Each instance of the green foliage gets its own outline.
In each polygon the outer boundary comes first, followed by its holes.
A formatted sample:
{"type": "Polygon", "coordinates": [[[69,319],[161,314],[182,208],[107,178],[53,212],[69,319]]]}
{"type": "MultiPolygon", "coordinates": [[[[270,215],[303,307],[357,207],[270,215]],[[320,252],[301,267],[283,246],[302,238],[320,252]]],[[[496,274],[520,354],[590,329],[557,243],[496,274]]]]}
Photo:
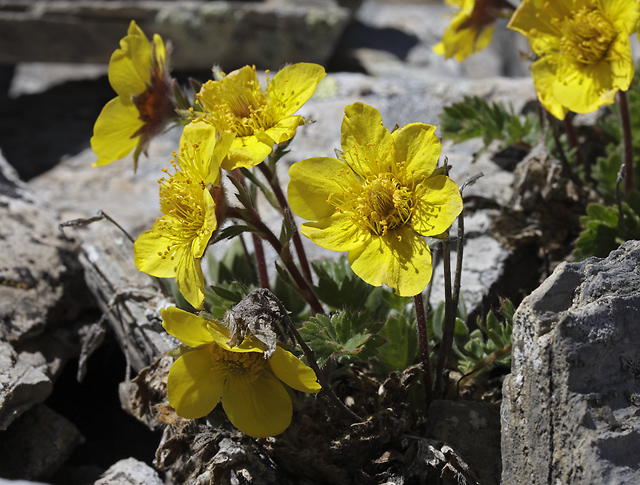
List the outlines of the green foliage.
{"type": "Polygon", "coordinates": [[[379,334],[386,339],[386,342],[378,348],[378,354],[375,361],[386,373],[393,371],[401,372],[417,362],[419,347],[415,317],[412,311],[408,316],[403,312],[395,316],[390,317],[379,334]]]}
{"type": "Polygon", "coordinates": [[[465,96],[463,101],[445,107],[440,119],[440,127],[442,131],[443,137],[451,139],[458,143],[473,138],[482,138],[484,146],[480,153],[486,149],[494,140],[501,140],[502,146],[517,145],[529,148],[535,144],[541,132],[539,117],[533,113],[522,115],[515,114],[512,107],[507,108],[501,103],[489,103],[481,98],[473,96],[465,96]]]}
{"type": "Polygon", "coordinates": [[[342,256],[338,261],[327,259],[311,262],[312,267],[318,278],[318,282],[315,288],[316,294],[321,301],[334,309],[345,309],[356,310],[362,308],[374,288],[355,275],[349,265],[346,257],[342,256]]]}
{"type": "Polygon", "coordinates": [[[307,344],[314,352],[319,366],[324,367],[330,359],[342,364],[356,360],[365,361],[377,354],[377,348],[384,343],[384,337],[380,334],[381,324],[373,322],[368,313],[357,313],[349,311],[344,311],[330,316],[318,315],[312,317],[299,329],[299,333],[307,344]]]}
{"type": "Polygon", "coordinates": [[[629,239],[640,239],[640,193],[633,191],[628,198],[629,203],[623,202],[622,205],[624,221],[624,232],[619,223],[619,212],[617,207],[608,207],[594,202],[587,207],[587,215],[581,218],[581,223],[583,230],[576,242],[576,247],[573,254],[576,261],[581,261],[591,256],[606,257],[610,252],[629,239]]]}
{"type": "MultiPolygon", "coordinates": [[[[616,204],[615,191],[616,180],[623,160],[622,124],[619,106],[615,104],[609,107],[605,114],[598,122],[598,127],[608,141],[605,147],[605,155],[598,158],[592,169],[591,176],[596,184],[595,188],[603,198],[606,204],[611,205],[616,204]]],[[[635,147],[633,158],[634,185],[638,188],[640,179],[640,154],[637,147],[640,147],[640,90],[639,85],[640,75],[637,70],[633,82],[627,93],[627,99],[629,111],[632,140],[632,146],[635,147]]]]}
{"type": "MultiPolygon", "coordinates": [[[[587,208],[587,214],[580,221],[583,229],[576,242],[576,246],[573,253],[575,260],[580,261],[592,256],[605,257],[628,239],[638,239],[640,235],[640,196],[636,189],[628,195],[623,193],[624,181],[619,188],[622,205],[623,221],[620,221],[620,212],[617,204],[616,184],[623,161],[623,147],[620,109],[617,104],[609,107],[607,113],[598,121],[598,127],[608,140],[604,150],[606,154],[598,158],[591,171],[591,175],[597,192],[603,198],[604,204],[592,203],[587,208]]],[[[627,92],[627,99],[629,110],[632,139],[632,146],[635,147],[633,158],[633,177],[635,188],[640,184],[640,155],[636,147],[640,147],[640,91],[638,84],[640,77],[637,72],[631,87],[627,92]]]]}
{"type": "Polygon", "coordinates": [[[338,261],[327,259],[310,262],[318,278],[318,282],[314,289],[319,299],[334,310],[351,310],[355,311],[366,310],[371,314],[371,318],[376,321],[383,321],[393,312],[398,312],[404,309],[412,298],[401,297],[386,289],[379,287],[374,287],[365,282],[353,272],[346,257],[342,256],[338,261]]]}
{"type": "Polygon", "coordinates": [[[247,286],[258,286],[258,278],[255,269],[255,260],[254,256],[247,253],[241,238],[235,238],[229,245],[227,249],[221,257],[216,257],[218,247],[212,246],[207,253],[207,261],[209,269],[209,276],[211,281],[217,283],[232,283],[238,281],[247,286]]]}
{"type": "Polygon", "coordinates": [[[493,311],[489,312],[485,320],[478,318],[477,323],[479,328],[470,333],[466,342],[461,349],[462,356],[457,363],[458,369],[463,375],[473,371],[482,371],[490,364],[497,364],[509,367],[511,362],[511,354],[508,349],[512,342],[513,316],[516,310],[510,300],[502,298],[500,312],[502,321],[496,317],[493,311]],[[500,355],[497,359],[491,357],[500,355]]]}

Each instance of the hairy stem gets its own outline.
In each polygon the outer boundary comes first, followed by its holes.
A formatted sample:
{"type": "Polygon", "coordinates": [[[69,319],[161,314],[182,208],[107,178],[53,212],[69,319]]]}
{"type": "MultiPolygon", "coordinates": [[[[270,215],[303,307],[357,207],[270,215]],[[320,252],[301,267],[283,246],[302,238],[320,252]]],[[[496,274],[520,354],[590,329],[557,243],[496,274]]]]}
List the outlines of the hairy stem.
{"type": "Polygon", "coordinates": [[[443,396],[445,391],[444,380],[444,370],[448,361],[453,342],[456,314],[453,305],[451,282],[451,276],[450,245],[448,240],[443,240],[443,247],[444,287],[445,295],[445,315],[443,329],[443,335],[436,370],[436,375],[434,389],[436,396],[440,395],[443,396]]]}
{"type": "Polygon", "coordinates": [[[248,218],[239,210],[231,208],[229,211],[229,216],[237,219],[244,220],[255,228],[258,235],[269,243],[280,257],[283,263],[291,275],[298,288],[300,294],[311,307],[314,313],[324,313],[324,309],[314,292],[311,286],[302,275],[295,264],[288,245],[283,245],[271,230],[262,221],[258,212],[252,208],[247,208],[248,218]]]}
{"type": "Polygon", "coordinates": [[[429,343],[425,312],[422,293],[414,296],[414,300],[418,332],[420,352],[424,375],[423,379],[426,393],[426,407],[428,408],[432,400],[432,381],[430,365],[429,343]]]}
{"type": "Polygon", "coordinates": [[[252,232],[252,239],[254,246],[259,283],[262,288],[270,289],[269,281],[264,250],[262,239],[256,234],[252,232]]]}
{"type": "Polygon", "coordinates": [[[271,171],[266,163],[262,163],[257,166],[269,183],[282,210],[283,215],[288,218],[290,224],[292,229],[292,238],[296,251],[302,272],[309,283],[313,281],[308,260],[302,242],[301,238],[289,207],[288,202],[281,187],[277,175],[277,171],[271,171]]]}
{"type": "Polygon", "coordinates": [[[335,406],[346,414],[355,422],[361,422],[362,418],[346,406],[337,396],[331,388],[326,376],[319,368],[317,364],[314,352],[306,343],[302,338],[293,324],[289,319],[285,319],[287,324],[290,328],[290,332],[300,346],[309,364],[316,374],[322,387],[322,390],[329,399],[335,406]]]}

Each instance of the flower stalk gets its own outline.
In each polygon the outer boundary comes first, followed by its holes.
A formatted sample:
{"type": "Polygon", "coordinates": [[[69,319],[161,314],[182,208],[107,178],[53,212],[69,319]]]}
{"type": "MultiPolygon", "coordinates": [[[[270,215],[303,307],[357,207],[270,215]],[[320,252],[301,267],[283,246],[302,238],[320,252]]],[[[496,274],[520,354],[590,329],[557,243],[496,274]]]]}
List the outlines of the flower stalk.
{"type": "Polygon", "coordinates": [[[288,220],[292,229],[292,238],[302,273],[309,283],[313,282],[309,264],[297,226],[294,220],[285,195],[282,190],[276,170],[271,170],[266,163],[260,163],[258,167],[265,177],[270,185],[281,208],[281,212],[288,220]]]}
{"type": "Polygon", "coordinates": [[[423,378],[426,396],[426,406],[427,410],[432,400],[432,381],[430,365],[429,342],[425,311],[422,292],[419,294],[414,296],[414,303],[415,307],[420,351],[420,356],[423,368],[423,378]]]}

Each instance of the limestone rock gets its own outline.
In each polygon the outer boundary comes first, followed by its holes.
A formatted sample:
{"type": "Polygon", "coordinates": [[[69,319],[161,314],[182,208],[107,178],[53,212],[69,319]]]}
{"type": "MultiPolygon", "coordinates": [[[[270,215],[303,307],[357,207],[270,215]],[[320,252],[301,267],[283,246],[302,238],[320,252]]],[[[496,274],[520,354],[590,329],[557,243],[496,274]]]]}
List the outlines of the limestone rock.
{"type": "Polygon", "coordinates": [[[171,40],[175,49],[172,66],[185,69],[209,69],[215,64],[220,64],[226,70],[232,70],[246,64],[254,64],[261,68],[276,69],[286,63],[303,61],[325,63],[351,16],[348,10],[340,7],[333,1],[309,2],[236,2],[224,1],[206,2],[200,1],[178,2],[150,1],[68,1],[60,0],[53,2],[33,0],[17,3],[17,7],[0,10],[0,28],[11,42],[0,41],[0,63],[12,64],[20,62],[73,62],[106,63],[126,33],[130,20],[134,18],[148,36],[158,32],[165,40],[171,40]]]}
{"type": "Polygon", "coordinates": [[[134,458],[127,458],[119,461],[113,465],[104,473],[102,477],[95,482],[95,485],[163,485],[164,481],[160,479],[158,473],[148,465],[143,462],[139,461],[134,458]]]}
{"type": "Polygon", "coordinates": [[[29,188],[18,180],[13,170],[0,155],[0,218],[3,222],[0,232],[3,250],[0,255],[0,339],[12,342],[21,341],[42,333],[48,323],[76,317],[81,308],[87,305],[87,294],[82,291],[82,281],[80,269],[74,254],[76,245],[64,239],[59,231],[55,213],[34,197],[29,188]]]}
{"type": "Polygon", "coordinates": [[[44,373],[19,359],[18,355],[10,344],[0,341],[0,430],[5,431],[11,422],[34,405],[42,402],[52,393],[52,382],[44,373]]]}
{"type": "Polygon", "coordinates": [[[32,408],[13,423],[2,435],[0,442],[0,456],[11,458],[0,460],[0,476],[7,478],[31,480],[36,479],[45,479],[52,475],[69,457],[76,446],[85,440],[73,424],[44,405],[37,405],[32,408]]]}
{"type": "Polygon", "coordinates": [[[580,263],[562,263],[541,286],[523,301],[516,314],[514,323],[512,373],[504,382],[501,415],[503,461],[502,484],[593,483],[640,483],[640,462],[637,457],[640,446],[640,321],[640,241],[629,241],[613,252],[606,259],[590,258],[580,263]]]}

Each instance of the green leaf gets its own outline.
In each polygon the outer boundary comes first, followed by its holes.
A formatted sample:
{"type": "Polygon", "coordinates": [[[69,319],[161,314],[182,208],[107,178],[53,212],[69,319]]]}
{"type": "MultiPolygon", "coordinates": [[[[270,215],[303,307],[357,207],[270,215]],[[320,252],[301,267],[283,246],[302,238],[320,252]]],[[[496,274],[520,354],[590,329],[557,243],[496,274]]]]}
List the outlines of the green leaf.
{"type": "Polygon", "coordinates": [[[245,168],[240,168],[241,173],[253,184],[260,189],[271,206],[275,208],[278,212],[282,212],[282,207],[280,206],[274,193],[268,188],[249,170],[245,168]]]}
{"type": "Polygon", "coordinates": [[[231,283],[237,281],[241,282],[246,286],[258,286],[258,279],[255,268],[255,258],[254,254],[246,254],[243,242],[240,238],[235,238],[229,245],[222,257],[218,259],[216,257],[216,246],[210,247],[206,254],[209,271],[209,281],[216,283],[231,283]]]}
{"type": "Polygon", "coordinates": [[[334,314],[329,317],[322,315],[311,317],[299,330],[300,335],[314,352],[320,367],[324,367],[330,358],[342,364],[358,360],[366,362],[370,358],[377,354],[377,350],[385,341],[383,336],[379,334],[382,324],[372,322],[370,316],[366,313],[356,313],[349,311],[334,314]]]}
{"type": "Polygon", "coordinates": [[[233,291],[223,287],[219,286],[211,286],[211,288],[217,295],[223,299],[235,304],[239,303],[246,295],[240,292],[233,291]]]}
{"type": "Polygon", "coordinates": [[[334,309],[345,309],[358,310],[365,306],[368,297],[373,292],[375,288],[365,282],[353,273],[345,256],[343,256],[337,261],[326,259],[311,262],[312,267],[318,278],[318,282],[315,288],[315,292],[320,300],[334,309]]]}
{"type": "Polygon", "coordinates": [[[239,224],[235,224],[226,227],[221,230],[216,237],[213,244],[226,239],[231,239],[245,232],[260,233],[255,227],[248,225],[239,224]]]}
{"type": "Polygon", "coordinates": [[[396,316],[393,316],[388,319],[380,333],[386,340],[384,344],[378,348],[378,354],[376,361],[384,367],[386,372],[395,371],[401,372],[417,362],[418,354],[418,340],[416,324],[414,319],[408,319],[406,315],[403,313],[396,316]]]}
{"type": "Polygon", "coordinates": [[[534,145],[541,132],[539,118],[534,112],[523,115],[515,114],[511,105],[508,110],[502,103],[489,103],[482,98],[471,96],[465,96],[462,102],[445,107],[440,117],[440,126],[444,138],[450,138],[457,143],[474,138],[482,138],[485,147],[476,156],[483,151],[495,140],[503,141],[502,147],[509,145],[517,145],[529,148],[534,145]]]}
{"type": "Polygon", "coordinates": [[[608,207],[595,203],[590,204],[587,208],[587,215],[580,219],[583,230],[576,241],[576,247],[573,252],[575,261],[581,261],[589,257],[594,256],[603,258],[625,241],[640,238],[640,194],[633,192],[628,199],[629,203],[623,202],[622,207],[625,229],[624,234],[619,224],[619,213],[617,207],[608,207]]]}

